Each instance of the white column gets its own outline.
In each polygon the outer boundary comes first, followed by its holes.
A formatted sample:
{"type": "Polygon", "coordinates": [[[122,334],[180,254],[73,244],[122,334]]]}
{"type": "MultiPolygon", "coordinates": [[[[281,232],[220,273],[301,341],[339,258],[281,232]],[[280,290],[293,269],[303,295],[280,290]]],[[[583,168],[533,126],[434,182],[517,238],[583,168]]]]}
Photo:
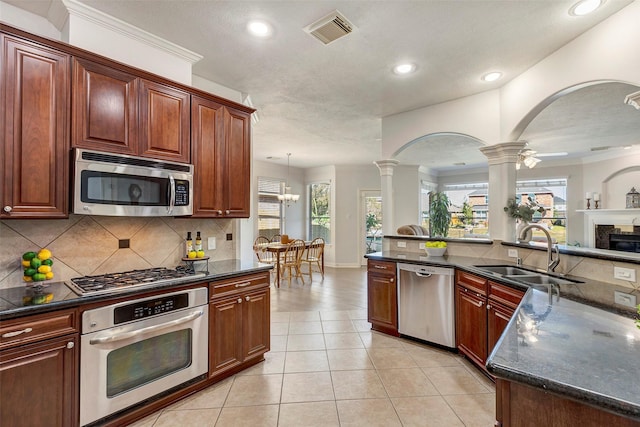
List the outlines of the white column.
{"type": "Polygon", "coordinates": [[[381,160],[373,163],[379,168],[381,179],[382,214],[383,228],[382,226],[383,235],[388,235],[395,234],[393,215],[394,208],[393,201],[393,169],[398,165],[399,161],[392,159],[387,160],[381,160]]]}
{"type": "Polygon", "coordinates": [[[504,241],[515,241],[515,219],[508,216],[504,209],[509,198],[514,198],[516,194],[516,164],[519,152],[525,147],[526,142],[508,142],[480,148],[480,151],[488,158],[489,170],[489,191],[488,195],[489,221],[489,234],[492,239],[504,241]]]}

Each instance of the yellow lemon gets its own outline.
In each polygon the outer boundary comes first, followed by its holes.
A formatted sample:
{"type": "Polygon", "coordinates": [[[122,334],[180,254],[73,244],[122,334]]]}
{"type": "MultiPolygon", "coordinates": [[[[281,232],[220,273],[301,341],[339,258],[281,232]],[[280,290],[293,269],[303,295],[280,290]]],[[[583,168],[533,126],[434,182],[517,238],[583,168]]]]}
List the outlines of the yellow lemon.
{"type": "Polygon", "coordinates": [[[51,267],[46,265],[42,265],[38,268],[38,272],[41,273],[47,273],[51,272],[51,267]]]}
{"type": "Polygon", "coordinates": [[[193,259],[197,257],[197,252],[195,251],[190,251],[188,254],[188,258],[193,259]]]}
{"type": "Polygon", "coordinates": [[[31,265],[31,261],[29,260],[23,260],[22,262],[22,266],[25,267],[30,267],[31,265]]]}
{"type": "Polygon", "coordinates": [[[43,248],[45,249],[41,249],[38,253],[37,256],[40,260],[44,260],[49,259],[52,255],[51,251],[47,250],[49,249],[43,248]]]}
{"type": "Polygon", "coordinates": [[[50,271],[46,273],[45,274],[45,279],[48,280],[52,279],[54,277],[54,273],[50,271]]]}
{"type": "Polygon", "coordinates": [[[203,251],[197,251],[197,258],[201,258],[205,257],[205,252],[203,251]]]}
{"type": "Polygon", "coordinates": [[[30,276],[23,276],[23,281],[26,282],[32,282],[33,280],[34,279],[30,276]]]}

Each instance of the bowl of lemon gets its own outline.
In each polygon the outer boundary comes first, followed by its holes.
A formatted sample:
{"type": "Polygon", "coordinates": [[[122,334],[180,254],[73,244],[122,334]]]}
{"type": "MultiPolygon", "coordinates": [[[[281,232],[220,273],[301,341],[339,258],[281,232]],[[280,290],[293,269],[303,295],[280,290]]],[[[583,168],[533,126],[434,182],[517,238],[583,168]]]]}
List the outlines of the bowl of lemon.
{"type": "Polygon", "coordinates": [[[24,271],[23,272],[23,281],[28,283],[37,282],[41,282],[47,280],[51,280],[54,276],[52,269],[53,261],[52,252],[45,248],[38,251],[39,252],[29,251],[24,253],[21,260],[24,271]]]}
{"type": "Polygon", "coordinates": [[[424,247],[424,248],[428,256],[433,257],[442,257],[446,251],[447,247],[447,243],[443,241],[426,241],[424,247]]]}

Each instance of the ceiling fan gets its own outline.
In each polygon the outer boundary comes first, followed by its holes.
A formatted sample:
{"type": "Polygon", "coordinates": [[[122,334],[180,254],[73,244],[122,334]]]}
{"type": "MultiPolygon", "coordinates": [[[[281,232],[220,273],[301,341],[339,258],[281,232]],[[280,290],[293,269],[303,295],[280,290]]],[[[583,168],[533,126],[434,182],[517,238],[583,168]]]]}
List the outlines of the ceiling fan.
{"type": "Polygon", "coordinates": [[[530,169],[536,166],[541,160],[534,156],[538,153],[536,151],[529,149],[522,149],[518,154],[518,158],[516,164],[516,170],[519,170],[522,164],[526,165],[530,169]]]}

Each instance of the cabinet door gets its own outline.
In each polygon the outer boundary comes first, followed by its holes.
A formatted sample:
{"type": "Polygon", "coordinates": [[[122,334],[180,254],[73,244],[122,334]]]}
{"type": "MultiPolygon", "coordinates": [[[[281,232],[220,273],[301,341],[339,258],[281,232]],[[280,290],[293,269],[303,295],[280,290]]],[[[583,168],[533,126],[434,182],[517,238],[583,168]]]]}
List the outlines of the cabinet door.
{"type": "Polygon", "coordinates": [[[96,150],[134,155],[138,155],[138,98],[139,94],[138,87],[139,80],[136,76],[102,65],[81,59],[74,59],[73,68],[73,125],[72,146],[96,150]]]}
{"type": "Polygon", "coordinates": [[[140,147],[139,152],[141,156],[149,157],[179,162],[190,163],[190,95],[182,90],[147,80],[141,79],[140,114],[140,147]]]}
{"type": "Polygon", "coordinates": [[[492,351],[514,313],[514,309],[502,305],[495,302],[496,301],[489,300],[489,304],[487,305],[488,317],[488,355],[492,351]]]}
{"type": "Polygon", "coordinates": [[[249,293],[244,296],[243,307],[243,353],[245,360],[262,356],[270,347],[270,311],[269,288],[257,292],[249,293]]]}
{"type": "Polygon", "coordinates": [[[211,301],[209,314],[210,318],[210,327],[209,331],[210,337],[210,346],[209,375],[213,376],[239,365],[243,359],[242,322],[242,317],[243,299],[239,296],[211,301]]]}
{"type": "Polygon", "coordinates": [[[2,206],[0,218],[64,218],[68,216],[69,154],[69,112],[70,59],[69,55],[21,39],[0,35],[1,76],[2,110],[0,121],[0,134],[3,138],[2,158],[0,162],[0,174],[4,182],[0,186],[2,206]]]}
{"type": "Polygon", "coordinates": [[[224,179],[224,173],[219,169],[224,165],[219,158],[224,155],[223,112],[223,106],[215,102],[193,95],[192,100],[191,113],[192,121],[191,140],[192,148],[192,160],[194,167],[194,194],[193,217],[217,217],[222,215],[222,209],[224,201],[223,186],[220,181],[224,179]]]}
{"type": "Polygon", "coordinates": [[[224,215],[228,217],[245,218],[250,217],[250,160],[251,156],[250,133],[250,115],[233,109],[225,108],[224,120],[225,154],[219,158],[225,162],[225,167],[220,169],[225,171],[225,189],[221,193],[225,195],[224,208],[224,215]]]}
{"type": "Polygon", "coordinates": [[[377,274],[368,272],[368,320],[372,325],[372,329],[391,334],[397,335],[398,324],[397,315],[397,291],[395,275],[377,274]]]}
{"type": "Polygon", "coordinates": [[[79,396],[78,391],[78,379],[77,336],[67,336],[45,341],[41,343],[22,346],[0,352],[0,394],[2,401],[0,405],[0,426],[57,426],[64,427],[78,425],[77,417],[79,396]]]}
{"type": "Polygon", "coordinates": [[[456,338],[458,349],[476,363],[483,367],[487,357],[487,311],[485,307],[486,302],[486,298],[467,289],[460,286],[456,286],[456,338]]]}

